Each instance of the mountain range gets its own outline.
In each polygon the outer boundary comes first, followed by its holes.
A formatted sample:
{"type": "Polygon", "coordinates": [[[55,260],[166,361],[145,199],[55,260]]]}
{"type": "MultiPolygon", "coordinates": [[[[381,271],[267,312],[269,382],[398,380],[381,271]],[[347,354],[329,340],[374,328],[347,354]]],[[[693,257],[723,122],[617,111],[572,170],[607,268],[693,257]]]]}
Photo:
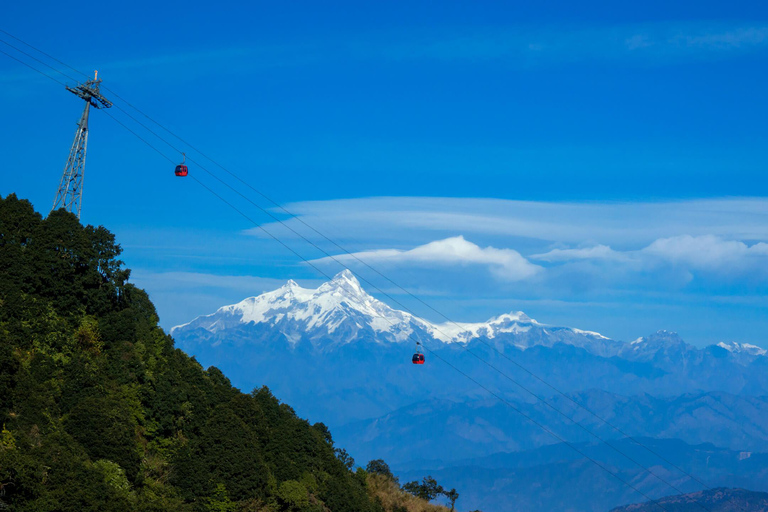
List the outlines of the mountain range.
{"type": "MultiPolygon", "coordinates": [[[[543,324],[520,312],[505,313],[481,323],[435,323],[395,309],[366,293],[354,275],[346,269],[316,289],[306,289],[291,280],[276,290],[246,299],[171,329],[178,346],[196,357],[202,364],[218,366],[242,390],[268,385],[277,397],[291,404],[301,416],[330,425],[337,441],[362,462],[382,457],[405,475],[415,471],[441,471],[455,488],[468,489],[471,471],[448,471],[474,459],[486,471],[487,457],[545,449],[565,439],[578,443],[602,443],[634,437],[675,440],[695,447],[705,443],[737,453],[768,453],[768,355],[757,346],[725,342],[697,349],[674,333],[662,330],[629,342],[610,339],[594,331],[543,324]],[[410,358],[418,341],[424,348],[427,361],[424,366],[411,365],[410,358]]],[[[545,465],[563,481],[585,460],[545,465]]],[[[525,510],[511,504],[495,503],[488,509],[490,498],[478,492],[472,505],[490,510],[525,510]]],[[[615,492],[613,498],[589,503],[590,510],[599,510],[636,500],[615,492]]],[[[724,473],[708,472],[710,484],[733,484],[724,473]]],[[[537,496],[528,496],[519,503],[534,503],[537,496]]]]}
{"type": "MultiPolygon", "coordinates": [[[[212,314],[198,317],[191,322],[171,328],[171,334],[180,339],[219,343],[245,341],[255,343],[281,338],[291,346],[307,341],[314,347],[323,350],[355,342],[368,341],[399,343],[410,341],[429,341],[447,344],[466,343],[480,339],[492,341],[495,346],[504,345],[523,350],[536,346],[551,347],[559,343],[585,349],[589,353],[603,357],[616,356],[635,361],[653,361],[659,357],[700,354],[701,351],[686,343],[674,333],[663,331],[627,343],[610,339],[598,333],[569,327],[558,327],[540,323],[520,311],[503,314],[480,323],[448,322],[437,324],[403,311],[396,310],[365,292],[356,278],[349,270],[344,270],[315,290],[303,288],[292,280],[276,290],[247,298],[239,303],[222,307],[212,314]]],[[[746,365],[768,354],[766,350],[753,345],[721,342],[704,350],[746,365]]]]}

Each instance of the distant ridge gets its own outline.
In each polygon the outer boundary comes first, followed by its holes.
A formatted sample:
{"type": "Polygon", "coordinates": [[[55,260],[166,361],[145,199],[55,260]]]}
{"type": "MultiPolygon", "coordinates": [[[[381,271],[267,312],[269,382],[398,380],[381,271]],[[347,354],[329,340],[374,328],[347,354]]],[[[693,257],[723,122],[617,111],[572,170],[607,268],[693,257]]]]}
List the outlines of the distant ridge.
{"type": "Polygon", "coordinates": [[[703,506],[711,512],[768,512],[768,493],[751,491],[743,489],[717,488],[699,492],[665,497],[656,501],[629,505],[612,509],[611,512],[654,512],[659,510],[659,504],[668,512],[688,512],[701,511],[703,506]]]}

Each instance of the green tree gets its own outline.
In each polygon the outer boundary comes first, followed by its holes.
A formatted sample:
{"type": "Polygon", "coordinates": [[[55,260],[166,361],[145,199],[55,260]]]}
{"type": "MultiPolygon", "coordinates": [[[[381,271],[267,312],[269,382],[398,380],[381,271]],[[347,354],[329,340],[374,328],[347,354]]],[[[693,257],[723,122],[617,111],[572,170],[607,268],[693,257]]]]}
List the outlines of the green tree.
{"type": "Polygon", "coordinates": [[[455,505],[455,503],[459,497],[459,494],[454,487],[449,491],[444,491],[443,493],[448,500],[450,501],[451,505],[451,509],[453,512],[455,505]]]}
{"type": "Polygon", "coordinates": [[[375,459],[368,462],[366,469],[368,473],[381,475],[396,481],[396,479],[387,463],[381,459],[375,459]]]}
{"type": "Polygon", "coordinates": [[[237,504],[232,502],[227,493],[226,486],[222,483],[217,484],[210,497],[203,499],[203,501],[206,512],[234,512],[237,508],[237,504]]]}
{"type": "Polygon", "coordinates": [[[403,485],[402,489],[407,492],[417,497],[428,501],[432,501],[439,495],[444,493],[444,489],[436,481],[431,475],[423,478],[421,484],[417,481],[409,482],[403,485]]]}
{"type": "Polygon", "coordinates": [[[308,507],[310,503],[308,490],[302,483],[294,480],[287,480],[280,484],[277,495],[280,501],[290,510],[295,511],[299,511],[308,507]]]}
{"type": "Polygon", "coordinates": [[[344,449],[336,449],[335,452],[336,456],[342,463],[347,470],[351,470],[355,467],[355,462],[352,456],[344,449]]]}

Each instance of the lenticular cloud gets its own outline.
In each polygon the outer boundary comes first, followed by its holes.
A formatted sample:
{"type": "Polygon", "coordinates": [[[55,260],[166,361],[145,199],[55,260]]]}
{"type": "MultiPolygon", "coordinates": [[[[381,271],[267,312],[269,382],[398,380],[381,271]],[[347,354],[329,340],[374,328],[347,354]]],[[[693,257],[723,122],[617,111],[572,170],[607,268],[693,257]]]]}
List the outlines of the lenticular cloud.
{"type": "Polygon", "coordinates": [[[510,249],[500,249],[489,246],[484,248],[466,240],[461,235],[431,242],[408,250],[388,249],[365,251],[314,260],[313,263],[327,263],[333,261],[348,263],[360,260],[366,263],[385,263],[395,265],[409,264],[414,265],[478,265],[487,266],[496,277],[510,281],[520,281],[531,277],[542,271],[541,267],[530,262],[517,251],[510,249]]]}

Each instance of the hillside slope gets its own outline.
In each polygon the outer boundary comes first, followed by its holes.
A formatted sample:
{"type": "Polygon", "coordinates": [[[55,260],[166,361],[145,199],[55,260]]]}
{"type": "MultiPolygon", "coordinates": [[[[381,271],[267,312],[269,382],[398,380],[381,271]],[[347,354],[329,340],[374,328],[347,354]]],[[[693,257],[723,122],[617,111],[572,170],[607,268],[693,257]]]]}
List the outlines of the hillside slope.
{"type": "Polygon", "coordinates": [[[266,387],[247,394],[238,391],[217,368],[206,369],[172,345],[174,341],[158,327],[156,311],[145,293],[127,282],[129,272],[117,258],[122,251],[106,228],[83,227],[73,215],[60,210],[43,219],[28,202],[11,195],[0,200],[0,466],[0,509],[19,511],[264,511],[295,510],[323,512],[384,511],[381,501],[368,487],[368,475],[362,470],[352,471],[354,464],[344,451],[336,450],[328,427],[300,419],[288,405],[280,403],[266,387]]]}

